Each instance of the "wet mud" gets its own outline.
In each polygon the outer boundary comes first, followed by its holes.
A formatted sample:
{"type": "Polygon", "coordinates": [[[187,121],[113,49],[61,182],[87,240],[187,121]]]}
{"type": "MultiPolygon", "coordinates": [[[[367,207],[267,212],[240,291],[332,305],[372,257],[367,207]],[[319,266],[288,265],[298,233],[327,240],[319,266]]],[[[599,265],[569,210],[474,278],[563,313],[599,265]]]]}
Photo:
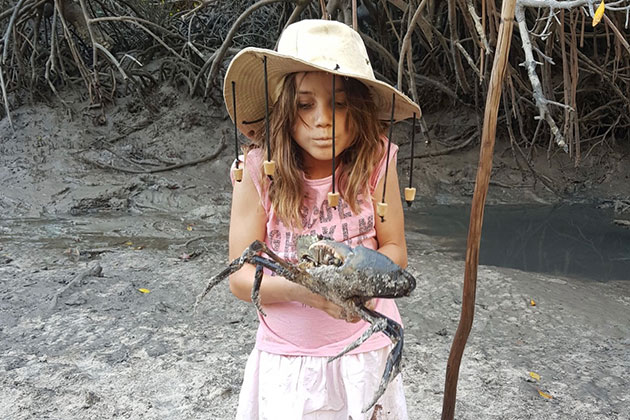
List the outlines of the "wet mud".
{"type": "MultiPolygon", "coordinates": [[[[226,148],[218,159],[162,173],[122,173],[107,166],[155,168],[212,154],[228,126],[221,112],[190,101],[177,104],[163,98],[154,102],[165,105],[158,116],[121,101],[104,128],[92,126],[89,115],[68,120],[62,111],[42,105],[22,108],[13,115],[18,131],[13,135],[4,120],[0,122],[0,186],[0,419],[164,419],[233,419],[246,358],[253,347],[258,320],[254,306],[232,297],[226,281],[214,288],[193,314],[193,303],[210,278],[227,264],[227,240],[231,186],[226,173],[232,156],[226,148]],[[104,148],[103,140],[113,140],[128,127],[139,126],[150,117],[153,122],[104,148]]],[[[539,274],[482,265],[479,271],[475,320],[460,370],[456,415],[457,419],[624,419],[630,411],[630,357],[630,281],[591,282],[558,275],[539,274]]],[[[398,300],[406,331],[402,371],[411,419],[434,419],[440,417],[446,362],[461,308],[464,265],[433,236],[408,229],[409,269],[419,282],[412,296],[398,300]]],[[[449,157],[423,162],[418,188],[421,202],[466,202],[471,185],[453,181],[468,178],[476,164],[473,156],[449,157]]],[[[491,187],[490,201],[513,202],[512,197],[551,201],[541,188],[527,191],[491,187]]],[[[511,181],[513,174],[503,171],[502,183],[511,181]]],[[[180,97],[168,90],[160,93],[165,97],[180,97]]]]}

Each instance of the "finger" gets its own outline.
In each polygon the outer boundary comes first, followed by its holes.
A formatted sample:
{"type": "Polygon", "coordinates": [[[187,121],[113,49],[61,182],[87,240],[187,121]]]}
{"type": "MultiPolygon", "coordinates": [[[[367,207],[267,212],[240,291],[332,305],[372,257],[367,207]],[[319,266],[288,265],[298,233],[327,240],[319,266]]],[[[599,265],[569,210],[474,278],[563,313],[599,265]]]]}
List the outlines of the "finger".
{"type": "Polygon", "coordinates": [[[366,302],[365,307],[371,310],[374,310],[376,306],[377,302],[376,298],[373,298],[366,302]]]}
{"type": "Polygon", "coordinates": [[[354,323],[359,322],[360,318],[357,314],[353,313],[348,313],[347,310],[341,307],[335,305],[338,310],[338,312],[334,315],[332,315],[338,319],[344,320],[347,322],[354,323]]]}

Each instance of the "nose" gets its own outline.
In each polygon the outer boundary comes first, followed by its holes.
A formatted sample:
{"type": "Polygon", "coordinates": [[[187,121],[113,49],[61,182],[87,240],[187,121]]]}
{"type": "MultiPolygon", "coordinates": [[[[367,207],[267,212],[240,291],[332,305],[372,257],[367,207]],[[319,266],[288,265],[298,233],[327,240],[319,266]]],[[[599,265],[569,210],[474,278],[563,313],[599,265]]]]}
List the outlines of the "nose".
{"type": "Polygon", "coordinates": [[[316,106],[315,123],[317,127],[327,127],[332,126],[332,109],[331,105],[321,100],[316,106]]]}

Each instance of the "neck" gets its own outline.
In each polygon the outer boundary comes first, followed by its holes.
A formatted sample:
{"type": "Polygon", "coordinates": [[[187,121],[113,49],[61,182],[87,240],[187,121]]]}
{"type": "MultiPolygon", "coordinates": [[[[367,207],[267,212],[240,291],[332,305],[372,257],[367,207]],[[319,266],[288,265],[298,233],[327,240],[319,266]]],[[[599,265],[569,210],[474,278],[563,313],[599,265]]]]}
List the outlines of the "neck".
{"type": "Polygon", "coordinates": [[[330,176],[332,172],[332,160],[327,162],[323,162],[319,165],[313,165],[305,168],[304,172],[307,179],[321,179],[330,176]]]}

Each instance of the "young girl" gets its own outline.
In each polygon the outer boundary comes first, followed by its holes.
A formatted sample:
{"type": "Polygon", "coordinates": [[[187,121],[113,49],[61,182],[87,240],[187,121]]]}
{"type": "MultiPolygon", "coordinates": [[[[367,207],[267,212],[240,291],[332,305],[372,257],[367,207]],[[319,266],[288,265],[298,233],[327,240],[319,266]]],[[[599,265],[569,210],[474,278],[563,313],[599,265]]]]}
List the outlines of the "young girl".
{"type": "MultiPolygon", "coordinates": [[[[224,92],[227,109],[234,120],[235,110],[238,127],[252,141],[245,157],[243,179],[234,183],[229,239],[229,259],[235,259],[255,240],[262,240],[283,259],[296,262],[296,240],[299,235],[317,233],[356,247],[361,245],[380,251],[404,269],[407,264],[403,214],[396,170],[397,147],[392,144],[388,155],[383,123],[390,120],[394,95],[394,120],[420,116],[420,108],[396,89],[375,79],[365,47],[358,33],[342,23],[322,20],[305,20],[287,27],[282,34],[276,51],[247,47],[233,59],[226,74],[224,92]],[[328,193],[332,190],[333,106],[334,116],[335,184],[341,198],[336,208],[328,204],[328,193]],[[388,210],[384,221],[375,214],[376,202],[382,198],[385,170],[388,160],[389,164],[385,195],[388,210]],[[271,178],[263,174],[263,161],[276,161],[276,170],[271,178]],[[269,99],[269,133],[265,127],[265,91],[269,99]],[[236,111],[233,106],[232,84],[236,93],[236,111]]],[[[260,322],[255,347],[247,362],[237,415],[237,419],[398,419],[408,419],[401,376],[394,379],[376,405],[366,413],[361,413],[377,390],[392,342],[384,334],[376,334],[350,353],[330,363],[328,358],[337,354],[366,330],[370,324],[358,319],[345,319],[341,308],[303,287],[266,271],[259,291],[265,316],[259,315],[260,322]]],[[[239,299],[250,301],[256,267],[247,264],[229,278],[231,291],[239,299]]],[[[392,299],[372,299],[367,306],[399,323],[401,318],[392,299]]]]}

